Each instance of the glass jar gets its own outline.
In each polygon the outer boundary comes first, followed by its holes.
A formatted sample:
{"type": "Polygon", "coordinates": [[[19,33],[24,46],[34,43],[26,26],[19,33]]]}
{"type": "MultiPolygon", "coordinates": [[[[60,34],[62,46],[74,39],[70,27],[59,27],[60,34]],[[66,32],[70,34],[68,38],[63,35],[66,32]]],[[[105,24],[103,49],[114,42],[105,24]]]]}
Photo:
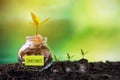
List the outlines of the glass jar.
{"type": "Polygon", "coordinates": [[[29,70],[35,70],[44,71],[42,70],[46,69],[51,66],[52,62],[52,58],[50,49],[47,44],[47,38],[45,37],[40,36],[42,35],[38,35],[36,36],[27,36],[26,38],[26,42],[20,49],[18,53],[18,60],[21,66],[26,69],[29,70]],[[44,56],[44,65],[42,66],[25,66],[25,56],[40,56],[40,55],[44,56]]]}

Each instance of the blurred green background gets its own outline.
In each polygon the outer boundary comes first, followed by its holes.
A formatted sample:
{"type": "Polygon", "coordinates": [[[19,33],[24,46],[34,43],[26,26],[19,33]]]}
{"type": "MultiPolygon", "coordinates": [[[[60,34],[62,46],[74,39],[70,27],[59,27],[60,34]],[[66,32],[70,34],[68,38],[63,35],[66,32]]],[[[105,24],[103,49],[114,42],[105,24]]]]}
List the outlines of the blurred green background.
{"type": "Polygon", "coordinates": [[[32,22],[31,15],[31,11],[33,12],[43,20],[48,17],[50,17],[50,19],[44,26],[40,27],[39,28],[39,33],[44,36],[47,36],[48,40],[48,44],[54,54],[62,60],[67,60],[66,55],[66,53],[68,53],[72,56],[73,55],[75,56],[71,59],[74,60],[79,60],[81,57],[80,53],[80,49],[82,49],[86,52],[87,51],[88,53],[84,56],[90,61],[107,61],[105,60],[114,61],[119,61],[120,59],[120,55],[119,57],[120,51],[120,0],[0,0],[0,63],[12,63],[17,62],[17,57],[18,51],[23,44],[24,44],[26,40],[26,36],[33,35],[35,34],[35,27],[28,22],[32,22]]]}

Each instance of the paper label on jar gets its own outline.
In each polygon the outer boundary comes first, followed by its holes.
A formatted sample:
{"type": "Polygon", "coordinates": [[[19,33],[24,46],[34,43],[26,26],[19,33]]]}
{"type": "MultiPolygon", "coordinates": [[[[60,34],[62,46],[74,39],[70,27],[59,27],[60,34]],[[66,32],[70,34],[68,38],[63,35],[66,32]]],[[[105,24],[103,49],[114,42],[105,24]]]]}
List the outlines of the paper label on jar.
{"type": "Polygon", "coordinates": [[[42,55],[38,55],[40,56],[25,56],[25,66],[44,66],[44,56],[42,55]]]}

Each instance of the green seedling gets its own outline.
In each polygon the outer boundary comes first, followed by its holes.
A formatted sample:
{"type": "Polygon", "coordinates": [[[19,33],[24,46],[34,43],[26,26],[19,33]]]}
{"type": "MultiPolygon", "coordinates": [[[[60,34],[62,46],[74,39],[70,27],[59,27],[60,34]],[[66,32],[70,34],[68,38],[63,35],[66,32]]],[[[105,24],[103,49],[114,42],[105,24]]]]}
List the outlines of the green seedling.
{"type": "Polygon", "coordinates": [[[71,56],[69,55],[71,54],[67,53],[67,57],[70,62],[71,58],[75,57],[73,56],[75,55],[71,56]]]}
{"type": "Polygon", "coordinates": [[[57,61],[59,61],[59,59],[56,55],[52,55],[54,56],[54,60],[57,61]]]}
{"type": "Polygon", "coordinates": [[[85,55],[85,54],[89,52],[85,52],[81,49],[80,55],[81,53],[83,60],[85,55]]]}

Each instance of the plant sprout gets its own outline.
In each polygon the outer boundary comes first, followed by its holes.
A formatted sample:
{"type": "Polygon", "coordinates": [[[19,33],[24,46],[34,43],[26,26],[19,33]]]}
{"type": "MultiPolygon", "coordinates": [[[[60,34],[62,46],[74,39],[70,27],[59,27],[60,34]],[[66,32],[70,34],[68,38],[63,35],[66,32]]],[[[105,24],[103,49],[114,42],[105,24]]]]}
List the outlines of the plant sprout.
{"type": "Polygon", "coordinates": [[[70,61],[73,56],[74,58],[74,55],[72,56],[71,57],[69,53],[67,53],[67,57],[69,61],[70,61]]]}
{"type": "Polygon", "coordinates": [[[39,17],[38,17],[32,12],[31,11],[32,20],[33,20],[32,24],[34,24],[36,28],[36,37],[38,34],[38,27],[41,26],[49,20],[49,18],[44,19],[46,20],[41,21],[39,17]]]}
{"type": "Polygon", "coordinates": [[[81,53],[79,54],[81,54],[83,59],[84,59],[84,55],[89,52],[84,52],[81,48],[81,53]]]}
{"type": "Polygon", "coordinates": [[[58,57],[55,55],[53,55],[55,60],[55,61],[59,61],[58,57]]]}

